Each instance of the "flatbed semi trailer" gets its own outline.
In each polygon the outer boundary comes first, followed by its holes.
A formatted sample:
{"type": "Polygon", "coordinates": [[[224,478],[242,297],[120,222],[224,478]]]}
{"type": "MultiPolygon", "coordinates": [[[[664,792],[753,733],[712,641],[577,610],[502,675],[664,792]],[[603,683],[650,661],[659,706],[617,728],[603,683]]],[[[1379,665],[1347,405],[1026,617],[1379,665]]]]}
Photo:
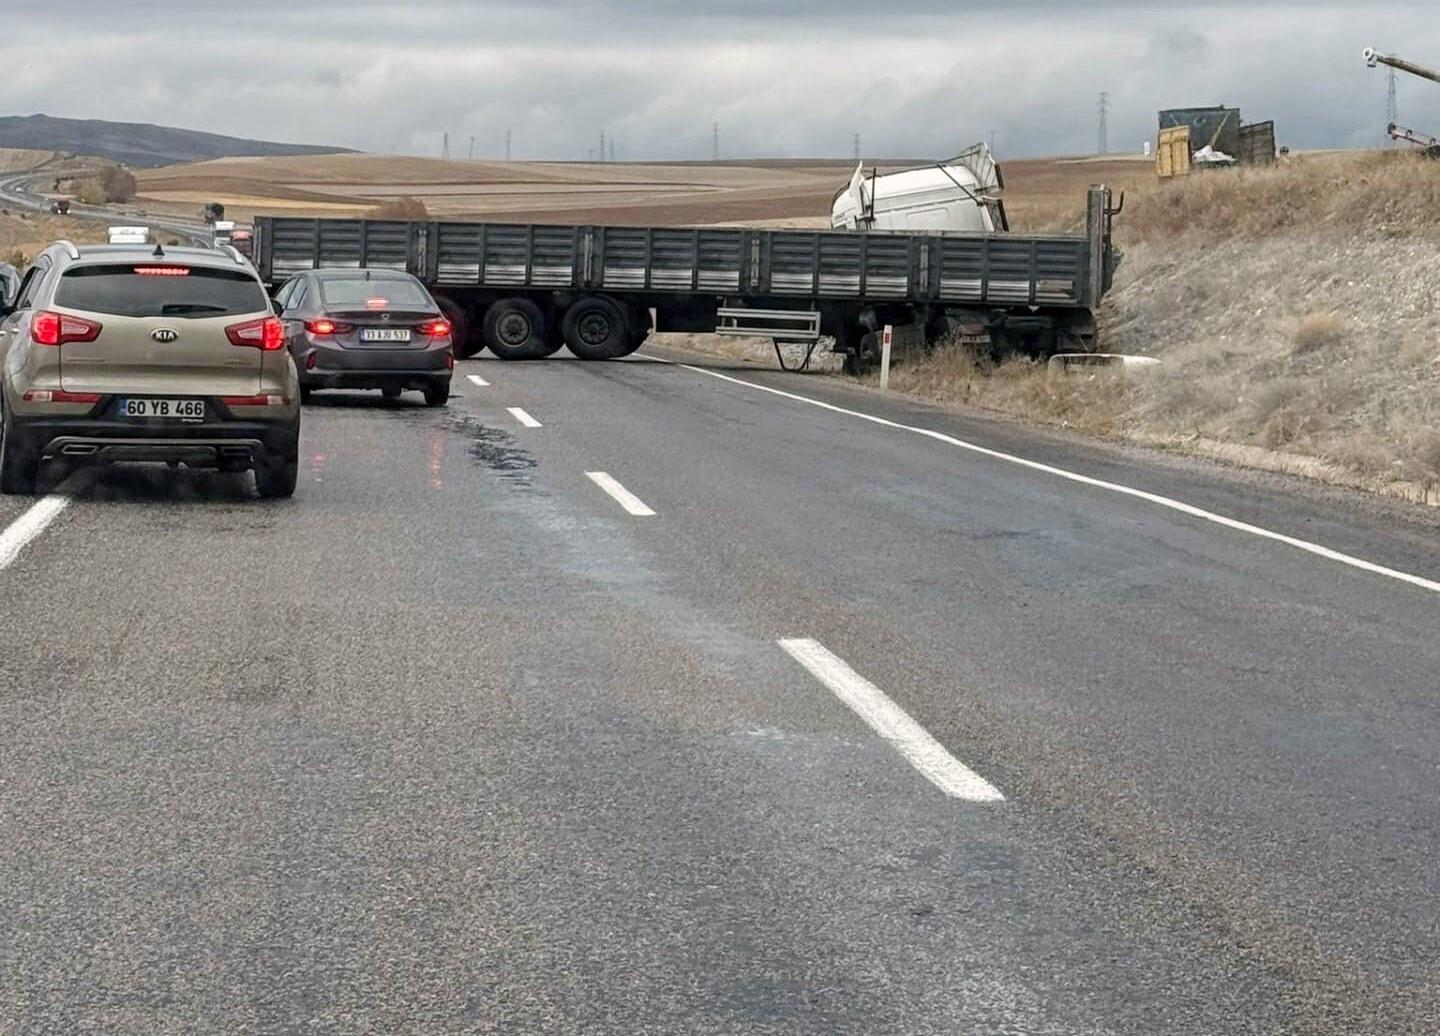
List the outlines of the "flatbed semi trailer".
{"type": "Polygon", "coordinates": [[[651,331],[758,336],[810,346],[827,337],[852,370],[865,368],[878,357],[880,330],[890,324],[901,338],[931,343],[954,335],[1002,354],[1019,351],[1037,356],[1095,349],[1095,309],[1110,286],[1120,253],[1112,244],[1113,207],[1109,188],[1095,185],[1088,193],[1086,231],[1069,235],[605,226],[265,217],[255,219],[253,261],[272,291],[300,271],[325,267],[405,270],[427,284],[456,327],[457,352],[466,357],[486,348],[506,360],[543,358],[565,345],[580,359],[612,359],[633,353],[651,331]]]}

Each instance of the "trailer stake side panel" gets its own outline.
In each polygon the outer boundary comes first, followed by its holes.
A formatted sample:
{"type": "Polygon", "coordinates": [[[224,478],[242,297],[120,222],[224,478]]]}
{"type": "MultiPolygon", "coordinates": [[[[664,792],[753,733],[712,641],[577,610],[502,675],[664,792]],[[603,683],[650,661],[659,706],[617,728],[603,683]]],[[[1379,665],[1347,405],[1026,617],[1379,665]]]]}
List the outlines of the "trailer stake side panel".
{"type": "Polygon", "coordinates": [[[1006,307],[1093,308],[1104,293],[1115,254],[1109,242],[1109,191],[1091,188],[1086,235],[1030,235],[873,231],[867,232],[398,221],[256,217],[256,265],[263,279],[276,285],[299,271],[322,267],[406,269],[431,286],[484,289],[492,298],[509,290],[564,293],[597,292],[683,301],[687,295],[772,309],[793,298],[796,309],[837,302],[1006,307]]]}

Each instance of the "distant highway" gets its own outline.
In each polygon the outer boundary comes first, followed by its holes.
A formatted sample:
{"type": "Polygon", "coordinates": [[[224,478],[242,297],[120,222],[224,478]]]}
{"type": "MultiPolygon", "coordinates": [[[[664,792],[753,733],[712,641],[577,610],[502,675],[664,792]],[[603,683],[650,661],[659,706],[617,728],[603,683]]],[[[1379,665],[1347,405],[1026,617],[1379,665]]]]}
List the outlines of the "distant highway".
{"type": "MultiPolygon", "coordinates": [[[[74,218],[110,224],[124,221],[144,224],[166,233],[173,234],[187,243],[208,246],[212,243],[212,233],[203,223],[140,210],[133,206],[89,206],[72,201],[68,215],[74,218]]],[[[51,200],[35,189],[35,183],[54,178],[55,173],[40,168],[7,174],[0,178],[0,204],[30,211],[49,213],[51,200]]]]}
{"type": "Polygon", "coordinates": [[[247,479],[145,469],[87,473],[41,501],[0,497],[0,1032],[980,1034],[1432,1034],[1440,1030],[1440,530],[1432,514],[941,411],[820,379],[728,368],[653,347],[628,362],[460,363],[446,411],[354,393],[321,394],[304,412],[301,488],[292,503],[258,503],[247,479]]]}

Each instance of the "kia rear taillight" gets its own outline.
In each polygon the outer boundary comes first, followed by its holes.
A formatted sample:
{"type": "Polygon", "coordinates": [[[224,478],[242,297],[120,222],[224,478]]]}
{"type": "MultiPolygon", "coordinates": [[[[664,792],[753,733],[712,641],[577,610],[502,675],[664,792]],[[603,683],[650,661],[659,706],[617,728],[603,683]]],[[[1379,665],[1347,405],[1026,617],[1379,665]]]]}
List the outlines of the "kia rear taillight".
{"type": "Polygon", "coordinates": [[[236,346],[257,348],[266,351],[275,351],[283,348],[285,344],[284,327],[280,320],[274,317],[268,317],[243,323],[227,326],[226,333],[231,343],[236,346]]]}
{"type": "Polygon", "coordinates": [[[354,330],[355,325],[336,321],[326,318],[320,318],[305,323],[306,330],[312,334],[320,336],[329,336],[337,334],[345,334],[354,330]]]}
{"type": "Polygon", "coordinates": [[[447,319],[434,319],[418,325],[418,331],[426,336],[437,338],[450,336],[452,332],[452,325],[447,319]]]}
{"type": "Polygon", "coordinates": [[[62,314],[49,311],[41,311],[31,319],[31,338],[37,344],[47,346],[59,346],[71,342],[86,342],[95,341],[102,329],[102,324],[67,314],[62,314]]]}
{"type": "Polygon", "coordinates": [[[59,390],[32,390],[25,391],[22,398],[27,402],[53,403],[94,404],[100,400],[101,395],[97,393],[78,393],[59,390]]]}
{"type": "Polygon", "coordinates": [[[240,406],[244,407],[255,406],[285,406],[289,401],[288,397],[281,395],[253,395],[251,396],[221,396],[221,401],[228,407],[240,406]]]}

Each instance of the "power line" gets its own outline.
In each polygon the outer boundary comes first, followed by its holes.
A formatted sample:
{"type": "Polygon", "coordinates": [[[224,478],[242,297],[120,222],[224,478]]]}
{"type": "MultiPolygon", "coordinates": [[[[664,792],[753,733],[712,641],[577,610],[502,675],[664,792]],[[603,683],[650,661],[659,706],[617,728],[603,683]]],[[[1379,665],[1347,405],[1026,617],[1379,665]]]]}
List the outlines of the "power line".
{"type": "Polygon", "coordinates": [[[1098,107],[1097,153],[1103,155],[1108,153],[1108,113],[1110,106],[1109,93],[1103,91],[1099,94],[1098,107]]]}
{"type": "Polygon", "coordinates": [[[612,134],[609,141],[609,150],[608,161],[613,164],[616,160],[615,155],[615,140],[612,134]]]}

